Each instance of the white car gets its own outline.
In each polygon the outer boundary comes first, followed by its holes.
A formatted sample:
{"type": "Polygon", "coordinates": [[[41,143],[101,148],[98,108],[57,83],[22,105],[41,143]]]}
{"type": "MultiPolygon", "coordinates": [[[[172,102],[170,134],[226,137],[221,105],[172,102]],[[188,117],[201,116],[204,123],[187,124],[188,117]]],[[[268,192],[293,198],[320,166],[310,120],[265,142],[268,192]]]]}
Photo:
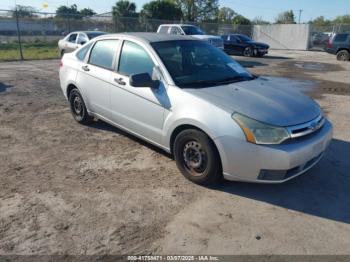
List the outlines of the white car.
{"type": "Polygon", "coordinates": [[[63,57],[60,69],[60,80],[63,93],[69,102],[73,116],[78,123],[87,124],[95,117],[118,127],[173,154],[179,169],[185,177],[196,183],[209,184],[223,177],[229,180],[235,180],[264,183],[280,183],[291,179],[304,173],[320,161],[332,138],[332,125],[325,117],[320,107],[310,98],[287,86],[281,86],[279,82],[273,79],[253,76],[238,63],[219,49],[206,42],[192,37],[151,33],[130,33],[101,36],[91,41],[77,51],[63,57]]]}
{"type": "Polygon", "coordinates": [[[211,44],[223,50],[224,48],[223,40],[218,36],[208,35],[204,32],[198,27],[193,25],[187,24],[164,24],[159,26],[157,33],[167,34],[180,35],[189,35],[196,38],[204,41],[208,41],[211,44]]]}
{"type": "Polygon", "coordinates": [[[69,34],[58,42],[58,46],[61,57],[66,53],[70,53],[94,38],[108,33],[97,31],[80,31],[78,32],[73,32],[69,34]]]}

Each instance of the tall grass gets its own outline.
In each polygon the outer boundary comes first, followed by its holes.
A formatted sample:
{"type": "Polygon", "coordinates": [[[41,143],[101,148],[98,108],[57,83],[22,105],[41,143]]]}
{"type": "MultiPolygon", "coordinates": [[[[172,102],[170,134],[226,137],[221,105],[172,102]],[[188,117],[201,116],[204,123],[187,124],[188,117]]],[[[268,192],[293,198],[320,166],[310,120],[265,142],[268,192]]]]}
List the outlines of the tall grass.
{"type": "MultiPolygon", "coordinates": [[[[22,43],[22,47],[24,59],[28,60],[47,59],[58,58],[59,56],[57,48],[57,41],[50,41],[46,42],[42,41],[36,41],[32,42],[26,42],[22,43]]],[[[10,43],[0,43],[0,61],[12,61],[20,59],[20,55],[18,42],[12,42],[10,43]]]]}

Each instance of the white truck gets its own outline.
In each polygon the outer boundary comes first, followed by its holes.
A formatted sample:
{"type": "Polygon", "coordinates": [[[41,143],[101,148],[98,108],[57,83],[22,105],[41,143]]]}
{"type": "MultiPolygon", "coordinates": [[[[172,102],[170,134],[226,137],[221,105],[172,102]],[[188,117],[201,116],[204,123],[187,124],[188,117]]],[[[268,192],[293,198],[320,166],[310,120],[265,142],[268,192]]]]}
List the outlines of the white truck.
{"type": "Polygon", "coordinates": [[[187,24],[163,24],[158,27],[157,33],[169,34],[182,35],[191,35],[191,36],[199,39],[205,41],[207,41],[214,46],[223,50],[224,48],[223,39],[222,41],[221,37],[212,35],[208,35],[204,32],[198,27],[193,25],[187,24]]]}

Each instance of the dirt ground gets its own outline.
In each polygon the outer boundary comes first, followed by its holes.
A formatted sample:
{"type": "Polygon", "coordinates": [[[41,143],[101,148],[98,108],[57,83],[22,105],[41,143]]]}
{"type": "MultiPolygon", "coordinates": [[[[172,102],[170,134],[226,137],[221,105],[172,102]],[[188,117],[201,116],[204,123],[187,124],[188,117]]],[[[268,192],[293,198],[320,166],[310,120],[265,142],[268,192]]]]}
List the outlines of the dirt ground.
{"type": "Polygon", "coordinates": [[[198,186],[188,181],[179,173],[173,160],[161,151],[115,128],[99,121],[88,127],[74,123],[59,86],[58,75],[59,60],[0,63],[0,255],[65,254],[77,255],[106,254],[318,254],[350,254],[350,99],[350,63],[337,62],[334,56],[317,52],[272,51],[266,58],[235,58],[254,73],[278,78],[282,84],[290,84],[315,97],[324,109],[334,126],[334,139],[324,159],[308,173],[296,179],[281,185],[262,185],[228,182],[210,188],[198,186]]]}

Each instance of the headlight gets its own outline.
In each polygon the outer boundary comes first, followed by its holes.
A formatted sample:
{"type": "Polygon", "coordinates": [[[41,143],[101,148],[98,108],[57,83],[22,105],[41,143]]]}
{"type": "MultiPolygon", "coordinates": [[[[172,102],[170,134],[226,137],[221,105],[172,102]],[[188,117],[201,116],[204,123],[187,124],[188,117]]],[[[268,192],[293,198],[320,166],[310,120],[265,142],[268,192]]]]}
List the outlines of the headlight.
{"type": "Polygon", "coordinates": [[[263,123],[242,115],[238,113],[233,113],[232,117],[242,129],[246,137],[247,141],[256,144],[279,144],[286,140],[290,137],[288,132],[285,128],[279,127],[274,126],[263,123]]]}

